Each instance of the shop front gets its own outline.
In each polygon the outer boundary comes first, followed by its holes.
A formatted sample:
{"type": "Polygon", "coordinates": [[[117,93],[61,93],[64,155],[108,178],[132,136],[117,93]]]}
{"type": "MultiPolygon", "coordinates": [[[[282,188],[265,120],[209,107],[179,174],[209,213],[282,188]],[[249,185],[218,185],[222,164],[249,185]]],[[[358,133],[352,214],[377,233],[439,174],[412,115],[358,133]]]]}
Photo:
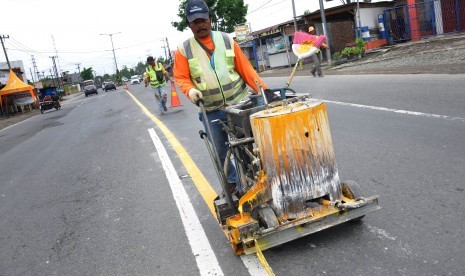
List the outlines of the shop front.
{"type": "Polygon", "coordinates": [[[292,54],[291,47],[292,39],[292,35],[283,34],[280,29],[276,29],[260,33],[255,35],[256,39],[258,42],[258,55],[261,62],[259,62],[261,68],[268,68],[272,69],[275,68],[291,66],[297,62],[297,58],[292,54]]]}

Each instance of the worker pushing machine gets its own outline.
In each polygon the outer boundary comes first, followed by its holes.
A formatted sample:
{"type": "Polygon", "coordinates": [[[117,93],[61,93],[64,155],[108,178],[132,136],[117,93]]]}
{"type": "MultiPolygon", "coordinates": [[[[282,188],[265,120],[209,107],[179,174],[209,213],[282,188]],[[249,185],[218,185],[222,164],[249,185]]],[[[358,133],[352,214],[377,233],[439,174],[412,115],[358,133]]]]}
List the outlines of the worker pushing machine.
{"type": "MultiPolygon", "coordinates": [[[[187,23],[194,36],[178,46],[175,56],[174,71],[174,77],[182,92],[195,104],[200,98],[203,102],[207,118],[203,118],[203,114],[199,112],[199,118],[203,123],[210,141],[215,144],[222,166],[226,159],[228,135],[222,131],[222,127],[217,121],[211,122],[215,120],[226,121],[226,115],[222,108],[236,104],[248,96],[247,84],[258,94],[259,88],[255,81],[265,89],[267,88],[265,84],[260,78],[236,42],[225,33],[211,30],[211,23],[208,6],[201,0],[192,0],[187,3],[185,11],[187,23]],[[208,133],[208,122],[212,133],[208,133]]],[[[230,159],[229,168],[227,178],[230,192],[236,192],[237,174],[230,159]]]]}
{"type": "MultiPolygon", "coordinates": [[[[175,56],[174,77],[183,92],[200,110],[199,117],[207,133],[200,131],[200,135],[204,140],[223,189],[224,195],[213,200],[216,217],[237,255],[257,253],[260,257],[261,251],[345,222],[362,219],[366,214],[379,209],[377,195],[365,197],[355,181],[340,181],[335,158],[325,103],[308,95],[298,95],[288,87],[280,89],[268,89],[255,71],[237,44],[225,33],[212,31],[208,7],[203,0],[191,0],[187,3],[185,12],[188,25],[194,36],[178,46],[175,56]],[[253,89],[257,95],[249,95],[247,85],[253,89]],[[234,156],[234,166],[230,156],[234,156]],[[280,92],[280,97],[273,93],[280,92]],[[241,192],[235,193],[236,187],[241,192]]],[[[310,34],[306,34],[292,50],[301,58],[314,53],[325,38],[309,42],[305,39],[310,34]]]]}

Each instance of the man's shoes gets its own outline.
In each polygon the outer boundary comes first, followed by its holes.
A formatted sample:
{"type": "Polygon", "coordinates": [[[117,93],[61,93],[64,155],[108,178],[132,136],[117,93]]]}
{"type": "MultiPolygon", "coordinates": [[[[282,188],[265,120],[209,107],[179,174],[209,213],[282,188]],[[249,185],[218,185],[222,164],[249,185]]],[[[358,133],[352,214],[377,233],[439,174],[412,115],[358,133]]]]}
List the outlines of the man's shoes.
{"type": "Polygon", "coordinates": [[[314,76],[312,77],[316,77],[316,72],[315,71],[311,71],[311,74],[314,76]]]}
{"type": "Polygon", "coordinates": [[[319,74],[318,77],[323,77],[323,75],[321,74],[319,74]]]}
{"type": "Polygon", "coordinates": [[[166,106],[163,106],[164,111],[167,112],[168,110],[166,106]]]}

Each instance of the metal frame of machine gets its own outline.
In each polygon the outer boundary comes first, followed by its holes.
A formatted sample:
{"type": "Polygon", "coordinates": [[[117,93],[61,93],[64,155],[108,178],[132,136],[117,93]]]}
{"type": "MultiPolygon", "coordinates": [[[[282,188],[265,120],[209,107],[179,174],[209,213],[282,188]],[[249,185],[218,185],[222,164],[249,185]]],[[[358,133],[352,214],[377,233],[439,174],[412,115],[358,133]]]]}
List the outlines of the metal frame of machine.
{"type": "MultiPolygon", "coordinates": [[[[349,221],[360,220],[368,213],[378,210],[378,196],[364,197],[357,183],[353,181],[340,182],[336,171],[334,184],[338,191],[337,197],[326,194],[321,196],[309,197],[302,199],[303,208],[298,216],[290,215],[277,209],[273,202],[269,186],[273,180],[268,178],[263,158],[254,135],[250,117],[255,114],[281,106],[286,107],[292,105],[291,113],[295,107],[305,105],[309,106],[312,102],[310,95],[299,96],[289,95],[289,91],[295,93],[292,89],[287,88],[275,89],[281,96],[279,101],[268,103],[274,97],[268,98],[262,88],[262,95],[253,96],[247,101],[225,109],[227,116],[227,124],[219,122],[230,136],[229,147],[227,158],[233,155],[241,186],[239,198],[229,193],[226,176],[228,169],[227,164],[224,168],[217,156],[215,147],[207,141],[206,132],[200,131],[200,135],[204,140],[215,167],[216,172],[223,189],[223,197],[215,199],[214,204],[218,220],[237,255],[255,253],[257,247],[264,250],[331,227],[349,221]]],[[[310,178],[314,185],[320,185],[317,178],[310,178]]],[[[201,101],[199,105],[205,118],[207,117],[201,101]]]]}

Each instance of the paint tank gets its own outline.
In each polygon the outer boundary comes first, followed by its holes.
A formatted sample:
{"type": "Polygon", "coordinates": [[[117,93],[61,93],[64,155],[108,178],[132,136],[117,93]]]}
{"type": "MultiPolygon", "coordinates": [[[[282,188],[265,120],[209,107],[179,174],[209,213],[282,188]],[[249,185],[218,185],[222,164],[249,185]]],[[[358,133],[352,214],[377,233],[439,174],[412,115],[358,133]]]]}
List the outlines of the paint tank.
{"type": "Polygon", "coordinates": [[[307,100],[302,102],[293,103],[286,106],[278,106],[261,111],[251,115],[250,119],[255,142],[259,149],[262,165],[267,177],[266,188],[271,190],[272,198],[270,204],[279,219],[294,219],[306,216],[306,201],[328,195],[331,201],[341,199],[340,182],[337,169],[326,109],[326,105],[321,101],[307,100]]]}

